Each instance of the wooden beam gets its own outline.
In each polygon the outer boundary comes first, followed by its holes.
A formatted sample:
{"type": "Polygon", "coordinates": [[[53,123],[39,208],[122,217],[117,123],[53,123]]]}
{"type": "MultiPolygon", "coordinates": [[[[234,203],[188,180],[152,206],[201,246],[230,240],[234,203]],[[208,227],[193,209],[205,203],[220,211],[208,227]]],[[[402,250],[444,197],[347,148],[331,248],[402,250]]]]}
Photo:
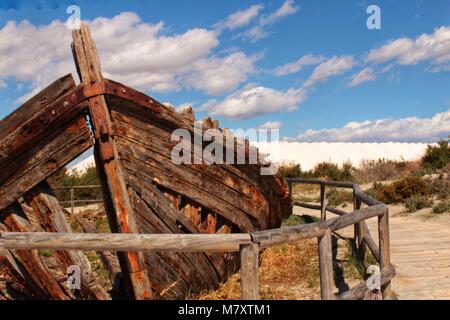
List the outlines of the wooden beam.
{"type": "MultiPolygon", "coordinates": [[[[21,129],[28,120],[47,112],[48,108],[60,97],[75,87],[75,83],[71,74],[69,74],[57,80],[26,102],[20,107],[0,121],[0,164],[4,160],[9,157],[13,150],[12,149],[17,148],[20,143],[16,138],[7,138],[15,132],[21,131],[21,129]],[[9,140],[10,141],[15,143],[8,144],[9,140]]],[[[41,122],[41,128],[43,125],[41,122]]]]}
{"type": "Polygon", "coordinates": [[[325,221],[291,227],[281,228],[256,232],[250,233],[254,242],[260,243],[262,248],[280,244],[298,242],[296,241],[307,239],[321,237],[325,235],[327,229],[329,229],[333,232],[352,225],[356,223],[372,217],[383,215],[386,206],[383,204],[366,208],[335,218],[325,221]]]}
{"type": "MultiPolygon", "coordinates": [[[[354,238],[359,257],[362,261],[364,261],[366,250],[365,229],[362,221],[354,225],[354,238]]],[[[355,192],[353,192],[354,209],[355,211],[361,209],[361,207],[362,203],[360,199],[356,197],[355,192]]]]}
{"type": "MultiPolygon", "coordinates": [[[[43,182],[27,193],[25,197],[28,206],[33,207],[33,215],[37,220],[40,225],[46,232],[67,233],[72,233],[72,230],[66,219],[64,212],[47,182],[43,182]]],[[[90,263],[86,256],[81,251],[56,251],[56,256],[64,272],[71,265],[75,265],[79,266],[82,272],[81,283],[81,289],[85,297],[90,299],[103,300],[111,299],[104,288],[101,286],[92,270],[90,263]]]]}
{"type": "MultiPolygon", "coordinates": [[[[43,299],[47,299],[68,300],[73,298],[72,294],[58,280],[54,273],[46,265],[37,250],[17,250],[11,253],[18,260],[25,271],[27,284],[31,288],[33,292],[32,298],[43,299]]],[[[26,232],[34,231],[33,225],[28,221],[27,216],[20,204],[16,202],[1,212],[2,223],[10,230],[22,234],[26,232]]]]}
{"type": "MultiPolygon", "coordinates": [[[[365,221],[360,221],[362,222],[359,222],[364,231],[364,241],[365,243],[372,253],[377,261],[379,261],[379,250],[378,246],[372,237],[365,221]]],[[[313,204],[296,201],[294,205],[310,209],[317,210],[321,210],[321,206],[313,204]]],[[[334,208],[328,207],[327,210],[328,211],[337,215],[341,216],[349,214],[353,214],[350,212],[346,212],[342,210],[334,208]]]]}
{"type": "MultiPolygon", "coordinates": [[[[364,299],[370,290],[367,286],[366,280],[362,282],[351,289],[343,293],[336,298],[339,300],[359,300],[364,299]]],[[[392,265],[381,272],[381,286],[385,285],[391,281],[395,277],[396,271],[392,265]]]]}
{"type": "Polygon", "coordinates": [[[71,161],[91,147],[93,142],[86,121],[82,116],[70,122],[65,128],[58,128],[48,133],[47,137],[34,145],[29,147],[19,158],[8,159],[9,163],[7,167],[10,168],[10,176],[0,183],[0,210],[9,206],[26,192],[48,177],[55,172],[62,168],[71,161]]]}
{"type": "Polygon", "coordinates": [[[41,249],[44,250],[71,250],[94,251],[100,250],[105,251],[128,251],[132,252],[145,251],[178,252],[238,252],[241,244],[250,244],[251,240],[250,235],[246,234],[131,234],[69,233],[29,232],[0,232],[0,248],[12,249],[29,250],[41,249]]]}
{"type": "Polygon", "coordinates": [[[332,241],[331,230],[327,229],[324,235],[318,239],[319,262],[320,276],[321,298],[323,300],[333,300],[334,298],[333,289],[334,291],[334,275],[333,270],[332,247],[332,241]]]}
{"type": "Polygon", "coordinates": [[[240,254],[241,266],[240,270],[241,286],[241,300],[259,300],[259,279],[258,275],[259,261],[259,245],[254,243],[247,244],[242,244],[240,247],[240,254]]]}
{"type": "MultiPolygon", "coordinates": [[[[378,226],[379,242],[380,262],[381,272],[387,269],[391,266],[390,249],[389,221],[389,214],[388,207],[385,207],[384,214],[378,217],[378,226]]],[[[391,293],[391,289],[390,282],[385,283],[381,289],[384,298],[388,298],[391,293]]]]}
{"type": "Polygon", "coordinates": [[[320,203],[321,209],[321,220],[324,221],[326,220],[327,201],[326,196],[326,186],[323,184],[321,184],[320,187],[320,199],[321,205],[320,203]]]}
{"type": "MultiPolygon", "coordinates": [[[[139,229],[132,214],[132,209],[116,147],[113,135],[113,130],[108,107],[104,95],[100,95],[89,99],[89,109],[94,131],[95,143],[95,154],[97,169],[102,180],[102,189],[105,202],[105,207],[113,232],[128,233],[139,233],[139,229]]],[[[83,84],[88,85],[102,82],[103,78],[98,53],[87,24],[82,24],[80,29],[73,31],[73,39],[72,50],[79,75],[83,84]]],[[[143,253],[128,252],[120,254],[119,258],[129,294],[131,298],[140,299],[152,299],[152,292],[143,253]]]]}
{"type": "Polygon", "coordinates": [[[319,185],[323,185],[336,187],[343,188],[353,188],[354,186],[355,185],[351,182],[331,181],[317,179],[313,179],[293,178],[288,178],[285,180],[289,183],[311,184],[319,185]]]}

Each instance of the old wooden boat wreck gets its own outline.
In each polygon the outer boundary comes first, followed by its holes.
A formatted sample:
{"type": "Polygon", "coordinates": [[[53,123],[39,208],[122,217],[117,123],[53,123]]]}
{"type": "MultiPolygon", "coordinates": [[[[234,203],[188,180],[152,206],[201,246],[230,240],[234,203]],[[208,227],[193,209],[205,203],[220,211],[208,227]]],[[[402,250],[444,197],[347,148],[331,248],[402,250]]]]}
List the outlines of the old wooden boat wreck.
{"type": "MultiPolygon", "coordinates": [[[[193,132],[195,120],[192,110],[178,112],[125,85],[103,78],[96,48],[86,24],[79,29],[73,32],[72,48],[81,83],[77,86],[71,74],[59,79],[0,122],[0,230],[20,232],[31,231],[72,232],[66,213],[58,202],[46,179],[93,146],[98,174],[101,182],[105,209],[111,230],[118,233],[233,233],[267,229],[280,226],[282,220],[291,213],[291,200],[286,183],[278,176],[259,174],[263,164],[176,164],[171,161],[171,151],[176,143],[170,140],[174,129],[183,128],[193,132]]],[[[109,271],[117,296],[137,299],[184,298],[187,294],[215,288],[239,267],[237,254],[203,253],[122,252],[102,254],[102,260],[109,271]]],[[[87,299],[111,299],[111,294],[98,279],[84,252],[57,251],[51,260],[35,250],[11,250],[0,263],[11,280],[11,286],[27,297],[37,299],[74,299],[80,296],[87,299]],[[67,271],[69,265],[79,265],[82,271],[81,291],[76,293],[66,287],[67,271]]],[[[218,128],[218,122],[207,119],[202,122],[203,129],[218,128]]],[[[249,155],[249,144],[244,142],[245,154],[249,155]]],[[[234,140],[232,147],[238,149],[239,143],[234,140]]]]}

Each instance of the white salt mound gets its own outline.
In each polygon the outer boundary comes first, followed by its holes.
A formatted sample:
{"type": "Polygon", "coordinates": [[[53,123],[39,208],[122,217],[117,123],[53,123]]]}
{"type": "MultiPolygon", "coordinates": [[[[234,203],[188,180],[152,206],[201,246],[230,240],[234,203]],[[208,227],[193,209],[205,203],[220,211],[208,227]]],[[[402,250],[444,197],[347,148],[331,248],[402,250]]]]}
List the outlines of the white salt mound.
{"type": "MultiPolygon", "coordinates": [[[[362,160],[376,160],[382,158],[392,160],[415,160],[420,158],[424,153],[428,144],[418,143],[396,143],[392,142],[384,143],[330,143],[326,142],[316,143],[282,142],[259,142],[253,144],[259,148],[260,152],[268,154],[271,161],[279,163],[288,162],[300,163],[302,170],[310,170],[317,164],[324,161],[336,163],[340,165],[349,160],[353,165],[358,166],[362,160]]],[[[83,173],[86,169],[95,165],[94,157],[91,156],[69,168],[71,172],[77,171],[83,173]]]]}

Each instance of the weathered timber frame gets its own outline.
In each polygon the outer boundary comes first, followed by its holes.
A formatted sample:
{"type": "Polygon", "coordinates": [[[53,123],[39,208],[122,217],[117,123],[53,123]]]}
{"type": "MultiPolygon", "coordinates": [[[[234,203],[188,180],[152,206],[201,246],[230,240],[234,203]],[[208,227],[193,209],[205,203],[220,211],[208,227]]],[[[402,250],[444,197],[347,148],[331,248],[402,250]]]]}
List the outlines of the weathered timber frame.
{"type": "MultiPolygon", "coordinates": [[[[5,219],[13,207],[19,208],[17,201],[26,194],[32,193],[41,182],[94,145],[94,151],[98,172],[101,179],[105,206],[113,232],[124,233],[139,233],[139,229],[131,213],[129,196],[124,184],[124,180],[115,144],[109,112],[105,97],[117,97],[133,103],[153,112],[159,112],[161,106],[151,98],[125,85],[103,78],[95,45],[90,35],[87,25],[83,25],[81,29],[73,32],[73,53],[82,83],[77,86],[70,75],[66,76],[55,82],[0,123],[0,209],[5,219]],[[88,114],[93,128],[93,138],[86,118],[88,114]]],[[[123,276],[129,297],[136,299],[152,299],[152,293],[142,253],[131,252],[119,254],[123,276]]],[[[59,289],[44,295],[56,298],[66,296],[57,293],[59,289]]],[[[28,231],[28,227],[20,226],[17,230],[28,231]]],[[[53,195],[49,189],[44,195],[53,195]]],[[[60,209],[54,206],[53,211],[60,209]]],[[[106,298],[98,295],[97,298],[106,298]]]]}
{"type": "MultiPolygon", "coordinates": [[[[364,250],[362,246],[367,246],[381,266],[381,276],[382,294],[384,299],[392,298],[391,293],[390,283],[396,274],[394,266],[390,263],[390,249],[388,213],[387,206],[363,193],[357,184],[342,182],[299,179],[287,179],[291,189],[294,183],[319,185],[324,189],[328,186],[353,189],[355,202],[368,205],[364,208],[358,208],[351,212],[345,212],[338,209],[308,204],[300,202],[294,202],[298,206],[328,212],[338,215],[338,217],[310,224],[255,232],[244,234],[193,234],[189,235],[177,234],[80,234],[46,233],[16,233],[0,232],[0,249],[19,249],[23,250],[38,249],[61,250],[110,250],[129,252],[156,251],[187,252],[240,252],[241,260],[241,299],[246,300],[259,300],[258,268],[259,264],[259,253],[261,249],[308,239],[317,238],[319,242],[319,247],[321,296],[323,300],[354,300],[363,299],[370,291],[364,281],[353,288],[339,295],[334,292],[331,234],[346,227],[359,225],[364,231],[362,244],[357,250],[364,250]],[[379,246],[375,243],[366,225],[365,220],[378,217],[379,246]]],[[[321,203],[326,205],[326,200],[322,199],[321,203]]]]}
{"type": "MultiPolygon", "coordinates": [[[[128,233],[139,233],[139,228],[132,214],[131,204],[127,190],[114,138],[112,124],[109,111],[104,94],[100,94],[100,89],[96,95],[88,99],[89,111],[93,126],[95,142],[94,151],[96,166],[101,181],[105,207],[113,232],[128,233]]],[[[96,46],[92,39],[87,25],[83,24],[79,30],[74,30],[72,49],[81,81],[85,85],[97,85],[102,88],[103,78],[96,46]]],[[[150,299],[152,295],[151,287],[147,273],[143,253],[127,252],[119,254],[119,259],[127,281],[128,291],[134,299],[150,299]]]]}

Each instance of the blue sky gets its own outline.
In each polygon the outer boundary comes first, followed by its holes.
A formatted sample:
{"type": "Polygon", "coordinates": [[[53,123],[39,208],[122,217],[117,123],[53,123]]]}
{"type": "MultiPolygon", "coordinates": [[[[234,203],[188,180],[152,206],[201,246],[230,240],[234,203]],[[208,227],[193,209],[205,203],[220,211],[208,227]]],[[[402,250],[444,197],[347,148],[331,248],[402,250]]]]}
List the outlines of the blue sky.
{"type": "Polygon", "coordinates": [[[81,19],[90,21],[102,58],[104,70],[107,76],[136,87],[162,102],[169,102],[177,107],[192,105],[198,118],[212,116],[220,120],[221,126],[230,128],[281,127],[281,136],[292,140],[309,141],[387,141],[432,142],[438,138],[445,138],[450,131],[450,0],[334,1],[281,0],[265,1],[204,0],[178,1],[98,1],[2,1],[0,5],[0,60],[0,117],[4,117],[28,97],[59,77],[74,70],[70,57],[70,32],[64,24],[68,17],[67,5],[76,4],[81,8],[81,19]],[[366,9],[372,3],[381,8],[381,30],[368,30],[366,9]]]}

